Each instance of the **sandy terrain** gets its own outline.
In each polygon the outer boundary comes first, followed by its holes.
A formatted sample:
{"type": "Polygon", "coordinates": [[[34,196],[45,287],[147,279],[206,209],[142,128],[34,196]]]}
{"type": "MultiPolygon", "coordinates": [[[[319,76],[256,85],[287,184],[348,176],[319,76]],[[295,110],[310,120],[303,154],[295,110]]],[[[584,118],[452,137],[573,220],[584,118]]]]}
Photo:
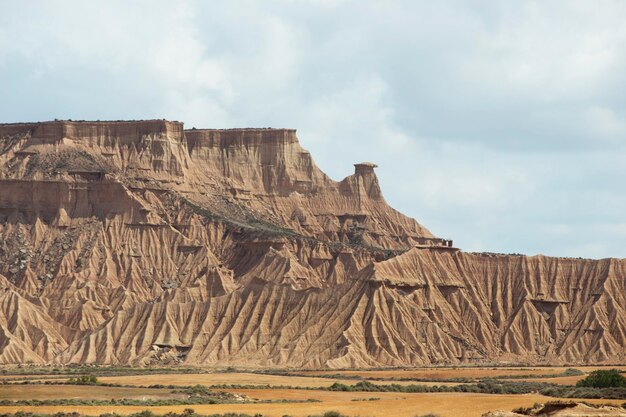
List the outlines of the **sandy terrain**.
{"type": "Polygon", "coordinates": [[[40,400],[59,399],[92,399],[96,400],[119,399],[125,398],[143,400],[153,399],[176,398],[183,396],[181,395],[172,394],[170,389],[123,388],[113,387],[85,386],[66,385],[0,385],[0,400],[23,400],[36,399],[40,400]]]}
{"type": "MultiPolygon", "coordinates": [[[[288,415],[296,417],[322,413],[331,410],[336,410],[350,416],[372,416],[411,417],[433,412],[442,417],[477,417],[488,411],[498,409],[509,410],[521,406],[530,406],[537,402],[543,403],[557,399],[536,394],[516,395],[499,395],[456,393],[335,392],[319,390],[293,389],[228,389],[229,392],[244,394],[250,398],[262,400],[292,400],[296,401],[317,400],[310,403],[238,404],[149,407],[154,413],[179,412],[186,408],[193,408],[196,412],[205,414],[235,412],[254,414],[259,413],[269,417],[288,415]]],[[[337,379],[316,377],[265,375],[251,373],[218,372],[207,374],[166,374],[102,377],[98,379],[102,382],[136,385],[171,384],[176,385],[204,385],[227,384],[315,387],[328,386],[335,382],[353,384],[359,381],[352,379],[337,379]]],[[[0,399],[48,399],[71,398],[98,399],[124,398],[147,399],[167,398],[175,395],[168,389],[154,389],[122,387],[61,386],[55,385],[0,385],[0,399]]],[[[561,372],[562,368],[539,368],[425,369],[370,371],[341,371],[345,375],[356,375],[386,378],[449,378],[454,376],[477,377],[500,375],[524,375],[540,372],[545,375],[561,372]]],[[[2,406],[0,413],[21,410],[42,413],[54,413],[60,411],[75,411],[92,415],[108,412],[128,414],[148,408],[144,406],[61,406],[22,407],[2,406]]],[[[565,377],[561,378],[541,378],[532,380],[567,381],[573,383],[580,377],[565,377]]],[[[591,400],[588,402],[622,404],[621,400],[591,400]]],[[[412,382],[400,381],[405,385],[412,382]]]]}
{"type": "Polygon", "coordinates": [[[255,374],[251,373],[212,373],[210,374],[164,374],[102,377],[98,380],[107,383],[112,383],[128,385],[148,386],[157,384],[178,385],[193,385],[197,384],[208,385],[226,384],[251,385],[290,386],[299,387],[316,387],[329,386],[336,382],[348,384],[353,384],[359,381],[346,379],[345,380],[337,379],[309,377],[297,377],[270,375],[255,374]]]}
{"type": "MultiPolygon", "coordinates": [[[[363,393],[320,392],[318,398],[324,401],[317,403],[268,404],[228,404],[149,407],[151,411],[161,414],[171,411],[180,412],[186,408],[192,408],[198,413],[207,414],[233,412],[239,412],[251,414],[260,413],[268,417],[279,417],[287,414],[296,417],[303,417],[313,414],[320,414],[326,411],[335,410],[351,416],[411,417],[432,412],[442,417],[477,417],[489,410],[500,409],[508,410],[520,406],[530,406],[537,402],[544,402],[552,399],[539,395],[500,395],[441,393],[433,394],[363,393]],[[380,397],[379,401],[350,401],[356,398],[380,397]]],[[[139,406],[51,406],[49,407],[0,407],[0,413],[13,412],[20,410],[52,414],[61,411],[70,412],[75,411],[90,415],[97,415],[108,412],[128,414],[147,409],[139,406]]],[[[239,392],[259,397],[264,396],[287,397],[298,394],[285,390],[264,390],[260,392],[243,390],[239,392]]],[[[305,397],[311,394],[305,391],[305,397]]]]}
{"type": "MultiPolygon", "coordinates": [[[[356,379],[339,379],[319,377],[285,376],[248,373],[212,373],[210,374],[195,374],[163,375],[159,374],[149,375],[104,377],[98,378],[101,382],[127,385],[146,386],[158,384],[177,385],[193,385],[197,384],[208,385],[228,384],[245,385],[259,385],[305,387],[307,388],[326,387],[336,383],[341,383],[352,386],[360,381],[356,379]]],[[[424,385],[459,385],[456,383],[400,381],[370,381],[377,384],[384,385],[393,383],[403,385],[419,384],[424,385]]]]}

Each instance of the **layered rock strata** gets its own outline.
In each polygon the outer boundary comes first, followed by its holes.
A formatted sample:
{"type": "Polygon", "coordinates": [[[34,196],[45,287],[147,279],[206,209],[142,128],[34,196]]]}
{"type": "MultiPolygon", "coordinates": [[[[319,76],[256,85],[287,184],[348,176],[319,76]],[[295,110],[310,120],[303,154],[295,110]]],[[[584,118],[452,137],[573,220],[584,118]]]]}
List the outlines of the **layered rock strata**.
{"type": "Polygon", "coordinates": [[[423,225],[391,208],[384,200],[372,163],[355,163],[355,174],[334,182],[318,168],[291,129],[184,130],[182,122],[152,121],[86,122],[59,121],[0,125],[0,363],[188,364],[319,368],[399,366],[469,363],[591,363],[624,362],[626,339],[626,260],[593,260],[464,253],[452,247],[452,242],[433,236],[423,225]]]}

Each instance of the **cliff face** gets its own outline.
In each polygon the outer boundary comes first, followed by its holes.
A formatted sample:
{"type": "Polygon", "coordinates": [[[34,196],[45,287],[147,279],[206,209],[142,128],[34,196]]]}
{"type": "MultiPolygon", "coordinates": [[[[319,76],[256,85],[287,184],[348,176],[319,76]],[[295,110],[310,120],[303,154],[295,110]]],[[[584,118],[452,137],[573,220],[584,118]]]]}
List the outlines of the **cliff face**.
{"type": "Polygon", "coordinates": [[[183,130],[182,123],[157,120],[132,122],[56,122],[0,125],[0,362],[155,364],[173,363],[297,367],[398,366],[470,362],[587,363],[624,362],[626,339],[626,260],[584,260],[463,253],[385,203],[372,163],[356,163],[354,174],[336,183],[322,172],[298,142],[294,129],[183,130]]]}

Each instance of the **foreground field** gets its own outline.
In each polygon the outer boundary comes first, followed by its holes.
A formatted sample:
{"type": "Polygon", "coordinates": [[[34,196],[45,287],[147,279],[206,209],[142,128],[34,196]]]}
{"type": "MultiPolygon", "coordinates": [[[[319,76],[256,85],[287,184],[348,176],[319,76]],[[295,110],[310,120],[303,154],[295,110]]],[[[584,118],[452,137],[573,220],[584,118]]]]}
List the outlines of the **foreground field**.
{"type": "MultiPolygon", "coordinates": [[[[304,417],[314,414],[321,414],[327,411],[335,410],[350,416],[362,416],[412,417],[429,413],[435,413],[442,417],[479,417],[487,411],[498,409],[508,410],[520,406],[531,406],[535,403],[555,400],[539,395],[506,395],[460,394],[443,393],[439,394],[352,393],[333,392],[320,393],[317,397],[322,402],[314,403],[252,404],[230,404],[196,405],[192,407],[196,413],[205,414],[236,412],[254,415],[258,413],[268,417],[280,417],[286,415],[297,417],[304,417]],[[381,399],[376,401],[351,401],[355,398],[369,398],[374,396],[381,399]]],[[[170,411],[180,413],[190,406],[167,406],[153,407],[131,406],[42,406],[38,407],[20,406],[4,406],[0,408],[0,413],[24,411],[53,414],[59,412],[77,412],[89,415],[108,413],[128,414],[148,409],[157,414],[164,414],[170,411]]],[[[287,392],[280,390],[263,390],[259,392],[242,390],[241,393],[246,393],[251,396],[266,396],[265,392],[271,392],[271,396],[281,397],[296,396],[300,393],[287,392]]],[[[311,394],[305,391],[304,396],[311,394]]],[[[607,401],[591,401],[595,402],[609,402],[607,401]]]]}
{"type": "MultiPolygon", "coordinates": [[[[527,375],[536,375],[540,378],[528,378],[529,381],[547,381],[573,385],[581,376],[550,378],[549,376],[564,372],[566,368],[477,368],[441,369],[426,368],[406,370],[347,371],[322,371],[300,372],[296,375],[277,375],[246,372],[225,372],[174,374],[152,374],[109,376],[97,376],[100,383],[126,385],[121,387],[29,384],[25,385],[0,385],[0,400],[44,400],[67,399],[97,400],[126,399],[149,400],[180,399],[186,397],[172,388],[141,388],[154,385],[190,386],[198,384],[206,386],[217,385],[241,386],[223,390],[264,403],[171,405],[156,406],[140,405],[12,405],[0,406],[0,413],[27,411],[38,413],[77,412],[89,415],[97,415],[105,413],[129,414],[148,409],[157,414],[172,412],[180,413],[188,407],[200,414],[233,413],[261,414],[268,417],[320,415],[327,411],[335,410],[349,416],[374,416],[411,417],[432,413],[442,417],[479,417],[485,412],[499,409],[508,410],[522,406],[526,407],[559,399],[536,394],[421,393],[381,392],[348,392],[311,389],[318,387],[328,387],[335,383],[352,385],[360,381],[354,377],[376,380],[376,384],[416,384],[405,379],[415,378],[432,380],[417,383],[427,385],[457,385],[438,381],[460,378],[510,377],[517,381],[525,380],[527,375]]],[[[587,400],[587,402],[621,404],[624,400],[587,400]]],[[[26,380],[37,381],[42,375],[22,376],[26,380]]],[[[580,368],[583,372],[587,373],[597,368],[580,368]]],[[[97,373],[98,368],[85,371],[97,373]]]]}

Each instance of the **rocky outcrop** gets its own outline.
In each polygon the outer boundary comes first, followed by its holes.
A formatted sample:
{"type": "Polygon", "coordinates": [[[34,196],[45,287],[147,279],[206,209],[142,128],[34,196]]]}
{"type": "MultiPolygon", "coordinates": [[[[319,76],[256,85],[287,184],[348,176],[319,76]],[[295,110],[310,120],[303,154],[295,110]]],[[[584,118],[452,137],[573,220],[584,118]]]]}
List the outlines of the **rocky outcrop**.
{"type": "Polygon", "coordinates": [[[338,182],[325,175],[299,143],[294,129],[183,130],[182,123],[157,120],[132,122],[54,122],[0,125],[0,363],[212,364],[248,366],[363,367],[469,363],[589,363],[624,362],[626,339],[626,260],[592,260],[463,253],[449,241],[433,236],[425,227],[387,206],[372,163],[356,163],[354,174],[338,182]]]}
{"type": "Polygon", "coordinates": [[[516,409],[519,412],[496,411],[486,413],[481,417],[522,417],[526,416],[543,417],[583,417],[622,416],[626,416],[626,408],[617,406],[607,405],[595,405],[593,404],[562,401],[556,401],[545,404],[537,404],[533,407],[516,409]]]}

